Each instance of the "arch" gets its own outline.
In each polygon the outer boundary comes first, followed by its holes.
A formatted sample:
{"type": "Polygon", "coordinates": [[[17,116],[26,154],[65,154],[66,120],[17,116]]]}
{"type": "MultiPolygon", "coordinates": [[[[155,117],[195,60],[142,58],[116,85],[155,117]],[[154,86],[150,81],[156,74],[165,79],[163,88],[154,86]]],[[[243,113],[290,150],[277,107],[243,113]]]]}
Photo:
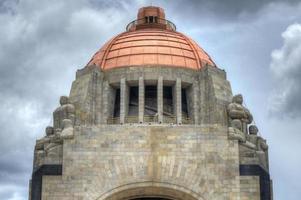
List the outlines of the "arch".
{"type": "Polygon", "coordinates": [[[135,183],[123,185],[113,189],[103,194],[95,200],[127,200],[143,198],[155,198],[171,200],[205,200],[202,196],[196,193],[191,190],[184,187],[168,183],[154,182],[143,182],[139,183],[135,183]]]}

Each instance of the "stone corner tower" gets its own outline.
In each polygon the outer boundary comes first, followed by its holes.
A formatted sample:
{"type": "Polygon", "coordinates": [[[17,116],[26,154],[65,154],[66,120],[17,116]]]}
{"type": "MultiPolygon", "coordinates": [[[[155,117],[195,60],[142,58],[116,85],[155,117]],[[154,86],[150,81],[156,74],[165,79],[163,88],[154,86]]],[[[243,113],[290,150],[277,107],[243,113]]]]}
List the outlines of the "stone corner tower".
{"type": "Polygon", "coordinates": [[[78,71],[69,96],[61,96],[60,105],[53,113],[53,126],[47,127],[45,136],[36,141],[32,176],[29,196],[29,200],[148,200],[152,199],[171,200],[272,200],[272,193],[268,162],[268,147],[265,140],[257,134],[258,128],[253,124],[253,118],[249,110],[243,106],[243,95],[232,95],[230,84],[227,80],[225,71],[218,68],[208,54],[194,41],[176,30],[176,26],[165,18],[165,14],[162,8],[150,6],[139,9],[137,19],[129,24],[124,32],[111,39],[96,53],[85,67],[78,71]]]}

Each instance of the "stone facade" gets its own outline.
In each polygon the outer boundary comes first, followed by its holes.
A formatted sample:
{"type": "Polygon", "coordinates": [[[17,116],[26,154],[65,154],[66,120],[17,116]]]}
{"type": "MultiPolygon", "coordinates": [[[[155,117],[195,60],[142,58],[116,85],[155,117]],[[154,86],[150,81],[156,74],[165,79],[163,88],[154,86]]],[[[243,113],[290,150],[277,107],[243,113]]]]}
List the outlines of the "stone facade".
{"type": "MultiPolygon", "coordinates": [[[[135,197],[154,196],[176,199],[195,199],[206,200],[213,199],[217,200],[260,199],[260,186],[259,175],[241,176],[240,171],[240,165],[255,165],[260,166],[268,172],[267,162],[262,160],[257,152],[256,146],[251,148],[245,144],[247,140],[243,141],[229,135],[229,118],[227,112],[227,106],[231,103],[232,95],[230,86],[224,71],[209,66],[196,73],[192,70],[154,67],[131,67],[102,72],[97,67],[86,68],[78,71],[68,101],[74,108],[75,116],[67,138],[63,133],[65,129],[57,133],[58,146],[61,152],[51,157],[46,154],[38,155],[38,150],[35,151],[35,159],[40,161],[34,166],[34,171],[45,165],[62,165],[62,172],[59,176],[47,175],[42,176],[41,191],[39,198],[36,193],[31,192],[31,199],[83,199],[87,200],[106,199],[130,199],[135,197]],[[174,85],[176,101],[175,105],[176,123],[164,123],[164,116],[159,114],[161,120],[154,122],[143,122],[143,110],[141,106],[137,119],[137,123],[126,123],[129,89],[129,85],[137,84],[141,90],[139,105],[143,106],[144,85],[156,83],[159,89],[163,84],[174,85]],[[180,95],[182,85],[189,89],[188,101],[191,119],[190,124],[183,124],[181,120],[180,95]],[[115,88],[120,87],[120,121],[109,125],[107,119],[113,117],[115,88]]],[[[158,102],[162,95],[162,90],[158,89],[158,102]]],[[[162,103],[158,103],[158,111],[162,110],[162,103]]],[[[36,190],[37,184],[30,187],[36,190]]],[[[41,146],[39,139],[36,146],[41,146]]],[[[55,120],[58,115],[54,114],[55,120]]],[[[50,136],[45,136],[44,140],[50,136]]]]}
{"type": "Polygon", "coordinates": [[[267,142],[258,134],[258,129],[253,123],[253,117],[250,111],[243,105],[243,95],[233,95],[230,84],[224,71],[218,68],[211,59],[197,44],[187,37],[175,31],[175,26],[164,19],[158,19],[158,13],[164,17],[162,8],[148,7],[139,11],[139,15],[146,15],[143,19],[128,26],[128,31],[114,38],[95,54],[87,66],[77,72],[69,96],[60,97],[60,105],[53,113],[53,126],[47,127],[45,136],[36,141],[32,179],[29,188],[29,200],[122,200],[154,199],[185,200],[272,200],[272,188],[269,172],[267,142]],[[138,65],[124,65],[127,63],[138,63],[138,65]],[[131,37],[135,40],[128,44],[131,37]],[[147,27],[147,31],[138,31],[147,27]],[[153,50],[160,48],[160,53],[153,50]],[[145,61],[153,64],[142,64],[145,61]],[[137,44],[141,50],[137,52],[137,44]],[[165,43],[157,45],[160,41],[165,43]]]}

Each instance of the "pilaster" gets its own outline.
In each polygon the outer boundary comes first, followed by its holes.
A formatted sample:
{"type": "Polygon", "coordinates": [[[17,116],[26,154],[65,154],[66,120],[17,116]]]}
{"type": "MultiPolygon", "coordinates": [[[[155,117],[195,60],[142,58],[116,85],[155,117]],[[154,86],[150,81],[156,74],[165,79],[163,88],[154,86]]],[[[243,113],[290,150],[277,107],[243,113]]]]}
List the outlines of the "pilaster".
{"type": "Polygon", "coordinates": [[[161,123],[163,122],[163,78],[161,75],[158,79],[157,90],[157,108],[158,118],[158,122],[161,123]]]}
{"type": "Polygon", "coordinates": [[[145,88],[144,79],[143,77],[139,77],[139,94],[138,105],[139,103],[138,111],[139,119],[139,123],[143,123],[144,119],[144,115],[145,99],[145,88]]]}
{"type": "Polygon", "coordinates": [[[177,124],[181,124],[182,122],[182,98],[181,91],[182,93],[181,88],[181,79],[179,78],[176,79],[175,91],[176,105],[175,104],[176,108],[176,114],[177,124]]]}

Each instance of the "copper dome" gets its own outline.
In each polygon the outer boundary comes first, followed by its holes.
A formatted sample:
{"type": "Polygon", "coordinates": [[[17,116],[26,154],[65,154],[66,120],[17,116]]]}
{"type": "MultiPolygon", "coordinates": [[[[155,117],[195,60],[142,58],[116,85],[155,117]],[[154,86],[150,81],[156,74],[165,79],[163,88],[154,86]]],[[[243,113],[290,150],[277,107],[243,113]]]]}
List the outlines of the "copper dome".
{"type": "Polygon", "coordinates": [[[96,65],[105,70],[130,66],[153,65],[162,65],[174,67],[182,67],[197,70],[206,65],[216,66],[215,64],[207,53],[194,41],[183,34],[176,31],[175,25],[169,21],[165,19],[165,15],[162,8],[154,7],[144,7],[139,10],[138,15],[138,19],[130,23],[127,27],[127,31],[118,35],[106,43],[91,59],[87,66],[96,65]]]}

